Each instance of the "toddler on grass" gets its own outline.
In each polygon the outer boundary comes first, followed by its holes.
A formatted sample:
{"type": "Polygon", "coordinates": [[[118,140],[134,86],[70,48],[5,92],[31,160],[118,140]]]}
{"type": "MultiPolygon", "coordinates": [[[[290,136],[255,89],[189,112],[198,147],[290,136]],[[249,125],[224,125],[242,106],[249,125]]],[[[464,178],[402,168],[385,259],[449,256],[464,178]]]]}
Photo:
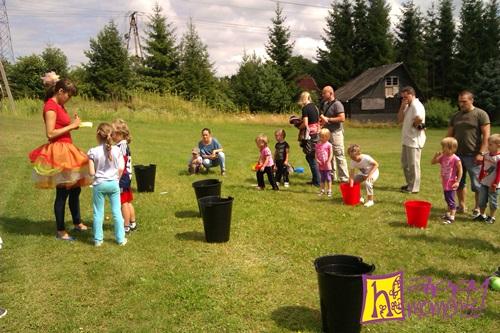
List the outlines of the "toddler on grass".
{"type": "Polygon", "coordinates": [[[360,183],[364,182],[367,196],[367,200],[364,204],[365,207],[370,207],[374,205],[374,195],[373,186],[379,175],[379,164],[370,156],[366,154],[362,154],[361,151],[360,146],[356,144],[351,144],[348,149],[348,153],[351,159],[349,175],[349,182],[351,187],[355,182],[360,183]],[[355,169],[359,169],[359,173],[354,175],[355,169]]]}
{"type": "Polygon", "coordinates": [[[264,173],[266,173],[273,190],[279,190],[278,186],[275,181],[272,171],[274,164],[271,151],[268,145],[268,137],[262,134],[257,136],[255,140],[256,144],[259,149],[260,153],[259,158],[257,165],[260,165],[260,169],[258,169],[256,173],[258,184],[258,189],[262,191],[265,187],[264,178],[264,173]]]}

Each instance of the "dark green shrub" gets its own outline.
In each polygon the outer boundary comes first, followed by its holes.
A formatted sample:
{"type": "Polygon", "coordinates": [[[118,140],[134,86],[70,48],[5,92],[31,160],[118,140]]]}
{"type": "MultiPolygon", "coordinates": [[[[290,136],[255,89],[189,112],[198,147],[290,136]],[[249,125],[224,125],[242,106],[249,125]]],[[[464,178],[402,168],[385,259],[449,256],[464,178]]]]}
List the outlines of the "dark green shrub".
{"type": "Polygon", "coordinates": [[[441,128],[448,127],[449,120],[452,115],[457,112],[457,108],[453,105],[447,100],[432,98],[425,104],[426,116],[426,122],[427,127],[434,128],[441,128]]]}

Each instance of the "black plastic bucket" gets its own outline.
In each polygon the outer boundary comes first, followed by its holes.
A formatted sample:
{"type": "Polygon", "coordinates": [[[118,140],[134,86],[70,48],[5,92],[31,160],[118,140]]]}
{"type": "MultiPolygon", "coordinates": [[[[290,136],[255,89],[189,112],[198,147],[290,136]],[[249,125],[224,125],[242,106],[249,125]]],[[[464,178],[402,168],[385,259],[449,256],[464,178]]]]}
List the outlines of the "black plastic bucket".
{"type": "Polygon", "coordinates": [[[363,262],[362,258],[349,255],[328,255],[316,259],[314,263],[318,278],[323,332],[330,333],[358,333],[362,330],[360,322],[362,307],[363,289],[362,274],[370,274],[375,270],[375,266],[363,262]]]}
{"type": "Polygon", "coordinates": [[[145,165],[135,165],[134,168],[135,177],[137,185],[137,192],[154,192],[155,182],[156,164],[150,164],[149,166],[145,165]]]}
{"type": "Polygon", "coordinates": [[[233,199],[232,197],[224,198],[217,196],[206,196],[198,200],[203,220],[206,241],[210,243],[218,243],[229,241],[233,199]]]}
{"type": "MultiPolygon", "coordinates": [[[[222,182],[217,179],[208,179],[204,180],[197,181],[192,183],[195,193],[197,201],[201,198],[209,196],[215,196],[220,197],[221,191],[221,186],[222,182]]],[[[199,214],[202,215],[201,208],[199,202],[198,201],[199,214]]]]}

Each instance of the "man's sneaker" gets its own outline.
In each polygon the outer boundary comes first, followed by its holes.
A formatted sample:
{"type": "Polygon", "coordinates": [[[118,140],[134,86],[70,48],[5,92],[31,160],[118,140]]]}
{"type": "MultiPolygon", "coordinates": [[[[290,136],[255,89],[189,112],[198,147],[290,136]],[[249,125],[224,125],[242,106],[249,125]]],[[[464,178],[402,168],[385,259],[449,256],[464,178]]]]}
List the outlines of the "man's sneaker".
{"type": "Polygon", "coordinates": [[[488,216],[485,220],[486,223],[489,224],[494,224],[495,222],[495,217],[488,216]]]}
{"type": "Polygon", "coordinates": [[[368,200],[364,205],[364,207],[370,207],[374,205],[374,201],[372,200],[368,200]]]}
{"type": "Polygon", "coordinates": [[[128,241],[127,238],[123,238],[125,239],[120,243],[117,245],[122,246],[123,246],[127,244],[128,241]]]}
{"type": "Polygon", "coordinates": [[[289,187],[289,183],[288,182],[284,182],[284,187],[287,188],[289,187]]]}
{"type": "Polygon", "coordinates": [[[475,218],[474,216],[472,220],[475,221],[481,222],[485,222],[487,218],[486,215],[483,215],[479,214],[475,216],[475,218]]]}
{"type": "Polygon", "coordinates": [[[0,318],[4,317],[7,313],[7,310],[3,308],[0,308],[0,318]]]}
{"type": "Polygon", "coordinates": [[[103,241],[96,241],[98,240],[94,241],[94,245],[95,247],[99,247],[103,245],[103,241]]]}
{"type": "MultiPolygon", "coordinates": [[[[479,216],[481,215],[479,210],[478,209],[474,209],[472,212],[472,218],[474,219],[479,216]]],[[[478,220],[480,221],[484,221],[484,219],[482,220],[478,220]]],[[[486,217],[485,215],[482,216],[486,217]]]]}

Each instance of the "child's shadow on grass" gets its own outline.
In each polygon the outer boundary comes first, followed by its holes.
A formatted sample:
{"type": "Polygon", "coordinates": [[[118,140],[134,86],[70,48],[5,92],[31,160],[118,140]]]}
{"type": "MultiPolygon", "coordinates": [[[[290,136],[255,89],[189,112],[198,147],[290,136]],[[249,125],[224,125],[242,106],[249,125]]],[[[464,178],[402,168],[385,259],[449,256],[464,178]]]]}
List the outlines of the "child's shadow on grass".
{"type": "Polygon", "coordinates": [[[178,211],[174,213],[175,217],[180,218],[196,218],[200,217],[199,212],[194,210],[184,210],[182,211],[178,211]]]}
{"type": "Polygon", "coordinates": [[[321,331],[321,315],[319,310],[313,309],[303,306],[283,306],[273,311],[271,317],[275,322],[279,326],[283,328],[287,329],[291,331],[321,331]]]}
{"type": "Polygon", "coordinates": [[[461,237],[448,238],[437,236],[430,236],[423,234],[419,235],[400,235],[400,238],[408,240],[424,241],[431,243],[442,243],[447,244],[453,246],[458,246],[465,249],[475,249],[489,251],[496,253],[500,250],[499,248],[489,242],[480,239],[472,238],[459,238],[461,237]]]}
{"type": "Polygon", "coordinates": [[[190,232],[185,232],[176,234],[175,236],[178,240],[189,241],[198,241],[203,242],[205,241],[205,237],[204,233],[195,231],[188,231],[190,232]]]}

